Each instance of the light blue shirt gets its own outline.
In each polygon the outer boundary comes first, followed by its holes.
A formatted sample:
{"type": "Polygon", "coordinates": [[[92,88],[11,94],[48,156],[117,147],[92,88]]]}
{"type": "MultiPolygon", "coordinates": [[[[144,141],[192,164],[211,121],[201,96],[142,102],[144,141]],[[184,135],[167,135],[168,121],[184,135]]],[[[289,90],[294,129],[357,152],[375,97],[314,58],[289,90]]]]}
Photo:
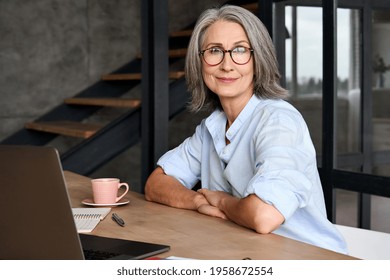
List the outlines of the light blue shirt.
{"type": "Polygon", "coordinates": [[[342,253],[347,253],[346,245],[342,237],[332,223],[327,219],[322,188],[317,168],[315,150],[306,124],[302,116],[292,105],[282,100],[264,100],[253,96],[226,133],[226,114],[222,111],[216,110],[197,127],[193,136],[186,139],[181,145],[162,156],[157,164],[162,167],[165,173],[176,178],[186,187],[190,189],[200,180],[203,188],[228,192],[239,199],[254,193],[265,202],[277,208],[286,220],[274,233],[342,253]],[[226,145],[225,137],[229,140],[230,144],[226,145]]]}

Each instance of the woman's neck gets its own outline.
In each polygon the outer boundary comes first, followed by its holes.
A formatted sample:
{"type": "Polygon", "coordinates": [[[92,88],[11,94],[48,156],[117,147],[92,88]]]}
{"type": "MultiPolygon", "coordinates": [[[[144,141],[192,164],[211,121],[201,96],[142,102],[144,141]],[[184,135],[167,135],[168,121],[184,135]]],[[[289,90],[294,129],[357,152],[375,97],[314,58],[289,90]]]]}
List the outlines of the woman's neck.
{"type": "Polygon", "coordinates": [[[222,108],[227,118],[227,130],[232,124],[244,108],[249,101],[251,97],[250,95],[249,98],[236,99],[232,99],[226,98],[220,100],[222,108]]]}

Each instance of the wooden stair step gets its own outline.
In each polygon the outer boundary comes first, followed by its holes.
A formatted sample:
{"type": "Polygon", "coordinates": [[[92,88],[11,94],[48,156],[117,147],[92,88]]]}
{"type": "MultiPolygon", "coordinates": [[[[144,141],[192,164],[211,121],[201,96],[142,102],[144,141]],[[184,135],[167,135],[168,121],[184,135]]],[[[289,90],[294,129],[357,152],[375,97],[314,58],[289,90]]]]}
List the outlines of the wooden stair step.
{"type": "MultiPolygon", "coordinates": [[[[172,58],[178,58],[185,57],[187,52],[187,48],[180,48],[178,49],[170,49],[168,53],[169,57],[172,58]]],[[[142,55],[140,54],[136,57],[140,59],[142,58],[142,55]]]]}
{"type": "Polygon", "coordinates": [[[170,58],[174,58],[185,57],[187,52],[187,48],[181,48],[179,49],[173,49],[169,50],[169,56],[170,58]]]}
{"type": "Polygon", "coordinates": [[[122,73],[120,74],[109,74],[102,76],[102,80],[105,81],[110,81],[127,80],[141,80],[141,76],[142,77],[141,73],[122,73]]]}
{"type": "Polygon", "coordinates": [[[257,12],[258,8],[258,3],[251,3],[247,4],[241,5],[241,7],[246,9],[254,13],[257,12]]]}
{"type": "MultiPolygon", "coordinates": [[[[141,80],[142,76],[141,73],[123,73],[121,74],[109,74],[102,76],[102,80],[105,81],[116,81],[141,80]]],[[[174,72],[169,72],[169,79],[179,79],[183,77],[184,75],[184,71],[172,71],[174,72]]]]}
{"type": "MultiPolygon", "coordinates": [[[[170,37],[189,37],[192,35],[193,29],[184,29],[186,30],[181,30],[175,31],[170,33],[170,37]]],[[[258,3],[248,3],[250,4],[245,4],[240,6],[254,13],[257,12],[258,7],[258,3]]]]}
{"type": "Polygon", "coordinates": [[[140,106],[141,102],[142,101],[138,99],[122,98],[81,98],[74,97],[72,98],[68,98],[64,100],[64,104],[77,105],[102,106],[109,107],[116,107],[135,108],[140,106]]]}
{"type": "MultiPolygon", "coordinates": [[[[174,38],[181,37],[189,37],[192,35],[193,29],[183,29],[185,30],[181,30],[175,31],[170,33],[170,37],[176,37],[174,38]]],[[[254,13],[257,12],[258,8],[258,3],[248,3],[250,4],[245,4],[240,6],[254,13]]]]}
{"type": "Polygon", "coordinates": [[[68,136],[82,138],[86,139],[90,137],[104,126],[98,124],[71,122],[73,121],[45,121],[43,122],[30,122],[25,124],[25,128],[39,131],[46,132],[68,136]]]}
{"type": "Polygon", "coordinates": [[[169,72],[169,79],[179,79],[183,77],[184,77],[185,74],[184,71],[171,71],[173,72],[169,72]]]}
{"type": "Polygon", "coordinates": [[[191,29],[187,29],[185,30],[180,30],[172,32],[171,31],[170,37],[190,37],[192,34],[193,30],[191,29]]]}

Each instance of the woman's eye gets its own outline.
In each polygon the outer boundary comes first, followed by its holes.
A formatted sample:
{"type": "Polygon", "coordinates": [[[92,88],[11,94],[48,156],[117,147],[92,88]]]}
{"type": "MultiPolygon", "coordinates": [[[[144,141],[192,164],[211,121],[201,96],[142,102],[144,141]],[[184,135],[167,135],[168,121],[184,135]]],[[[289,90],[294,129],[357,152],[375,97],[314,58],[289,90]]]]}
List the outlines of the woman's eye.
{"type": "Polygon", "coordinates": [[[233,49],[233,52],[238,54],[242,54],[246,52],[248,50],[244,47],[237,47],[233,49]]]}
{"type": "Polygon", "coordinates": [[[210,50],[209,48],[209,53],[212,54],[216,54],[217,55],[222,53],[222,50],[218,48],[211,48],[210,50]]]}

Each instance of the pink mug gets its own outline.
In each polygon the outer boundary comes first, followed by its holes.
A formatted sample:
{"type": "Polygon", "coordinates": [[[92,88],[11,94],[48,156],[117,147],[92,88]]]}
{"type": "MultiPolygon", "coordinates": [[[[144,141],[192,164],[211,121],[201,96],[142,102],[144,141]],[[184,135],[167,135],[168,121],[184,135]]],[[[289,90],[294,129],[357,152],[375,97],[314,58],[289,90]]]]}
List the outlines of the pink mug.
{"type": "Polygon", "coordinates": [[[100,178],[96,179],[92,179],[91,182],[92,183],[93,199],[95,204],[114,204],[124,197],[129,190],[129,187],[127,183],[120,183],[120,180],[117,178],[100,178]],[[124,186],[126,188],[122,195],[118,196],[119,189],[124,186]]]}

